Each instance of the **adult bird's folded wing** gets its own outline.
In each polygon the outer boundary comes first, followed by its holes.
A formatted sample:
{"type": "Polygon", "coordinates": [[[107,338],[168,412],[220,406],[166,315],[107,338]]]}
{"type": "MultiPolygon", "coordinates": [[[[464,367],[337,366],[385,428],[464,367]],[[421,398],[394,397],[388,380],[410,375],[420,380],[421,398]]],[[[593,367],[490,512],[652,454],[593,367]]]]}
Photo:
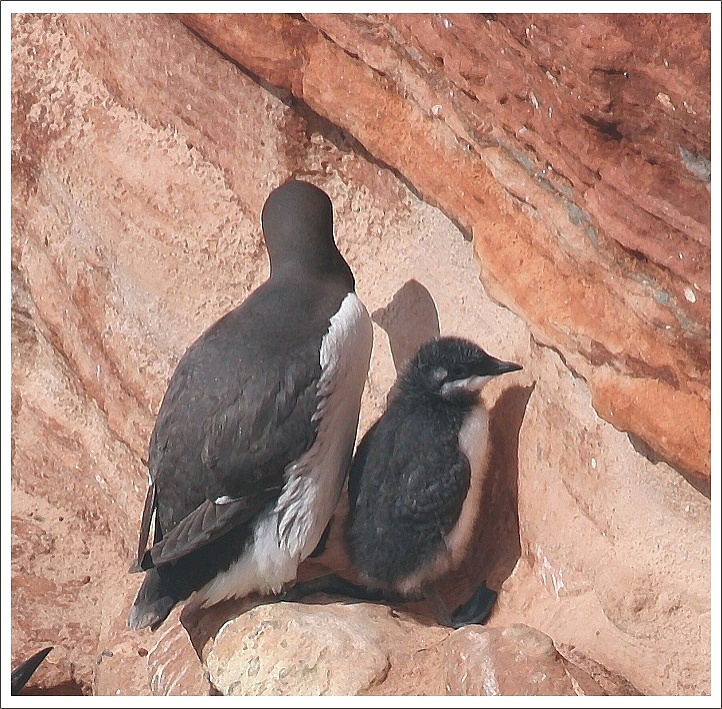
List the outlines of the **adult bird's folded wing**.
{"type": "Polygon", "coordinates": [[[142,570],[171,563],[199,549],[225,534],[234,528],[252,519],[268,502],[273,496],[271,491],[267,489],[266,493],[218,503],[208,499],[183,519],[158,542],[145,552],[140,564],[142,570]]]}

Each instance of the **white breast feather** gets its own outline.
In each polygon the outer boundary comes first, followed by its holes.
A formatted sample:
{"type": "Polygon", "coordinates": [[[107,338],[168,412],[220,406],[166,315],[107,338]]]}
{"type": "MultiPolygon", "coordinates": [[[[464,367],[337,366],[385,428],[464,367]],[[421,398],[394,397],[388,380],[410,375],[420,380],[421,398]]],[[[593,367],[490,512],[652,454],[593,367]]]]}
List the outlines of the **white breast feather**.
{"type": "Polygon", "coordinates": [[[370,360],[372,341],[372,325],[366,309],[354,293],[350,293],[344,300],[339,311],[331,318],[329,330],[323,339],[320,352],[321,376],[318,387],[319,405],[312,418],[318,422],[317,438],[312,448],[287,470],[288,482],[276,506],[279,513],[279,533],[291,555],[305,558],[315,548],[336,505],[350,464],[357,428],[361,398],[370,360]]]}
{"type": "Polygon", "coordinates": [[[482,490],[488,466],[488,447],[489,425],[488,414],[483,405],[478,405],[467,419],[461,429],[459,435],[459,447],[469,461],[471,469],[470,486],[457,523],[447,536],[445,542],[452,559],[451,563],[452,567],[458,566],[463,559],[473,531],[476,520],[479,515],[482,490]]]}

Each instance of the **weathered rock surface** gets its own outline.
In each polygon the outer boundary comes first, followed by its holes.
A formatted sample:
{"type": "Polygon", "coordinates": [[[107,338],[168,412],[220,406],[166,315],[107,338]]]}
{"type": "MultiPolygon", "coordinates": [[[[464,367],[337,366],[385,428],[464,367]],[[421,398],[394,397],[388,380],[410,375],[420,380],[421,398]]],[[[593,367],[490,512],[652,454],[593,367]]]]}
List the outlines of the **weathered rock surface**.
{"type": "MultiPolygon", "coordinates": [[[[582,669],[565,658],[558,652],[549,636],[522,624],[514,624],[506,628],[483,629],[478,626],[469,626],[451,634],[446,643],[445,681],[447,694],[496,696],[523,695],[551,695],[560,696],[591,695],[595,696],[608,694],[600,683],[582,669]]],[[[621,678],[612,680],[606,675],[603,680],[614,695],[638,694],[634,688],[621,678]]]]}
{"type": "MultiPolygon", "coordinates": [[[[473,691],[444,664],[451,643],[478,632],[510,638],[519,622],[550,637],[565,660],[543,653],[530,663],[561,668],[586,687],[590,676],[609,694],[706,694],[710,692],[710,500],[678,475],[681,470],[702,489],[709,480],[709,233],[705,165],[709,136],[708,52],[699,18],[524,17],[340,16],[229,18],[78,14],[13,16],[12,41],[12,664],[48,645],[56,646],[30,683],[30,692],[118,694],[209,694],[212,658],[227,652],[242,661],[244,644],[277,628],[332,621],[369,645],[368,662],[347,690],[387,694],[444,694],[447,679],[460,691],[473,691]],[[393,608],[333,601],[304,604],[225,604],[199,616],[178,610],[158,632],[130,633],[124,620],[141,579],[128,574],[145,490],[147,441],[171,371],[189,343],[266,278],[258,215],[267,193],[293,173],[324,187],[335,203],[338,244],[354,270],[359,291],[375,321],[375,344],[359,428],[362,434],[381,412],[397,366],[419,342],[438,333],[468,335],[494,354],[524,364],[514,381],[494,382],[486,392],[495,442],[475,548],[444,590],[453,605],[484,579],[501,594],[488,628],[452,632],[434,626],[423,603],[393,608]],[[242,36],[246,58],[208,28],[242,36]],[[676,398],[674,430],[659,399],[671,391],[676,398]],[[680,39],[654,54],[661,30],[680,39]],[[302,98],[255,82],[245,70],[302,98]],[[226,56],[189,31],[183,22],[196,28],[226,56]],[[475,236],[470,245],[457,227],[475,236]]],[[[343,501],[325,554],[302,568],[305,576],[329,569],[352,575],[340,543],[343,501]]],[[[279,657],[257,654],[271,688],[279,657]]],[[[485,661],[476,650],[466,649],[470,664],[485,661]]],[[[516,674],[518,691],[534,689],[516,674]]]]}
{"type": "Polygon", "coordinates": [[[277,606],[259,606],[223,626],[216,636],[205,663],[209,670],[211,682],[223,695],[355,695],[368,692],[374,686],[382,683],[389,671],[389,657],[381,645],[378,630],[352,606],[338,605],[330,610],[297,604],[281,604],[277,606]]]}

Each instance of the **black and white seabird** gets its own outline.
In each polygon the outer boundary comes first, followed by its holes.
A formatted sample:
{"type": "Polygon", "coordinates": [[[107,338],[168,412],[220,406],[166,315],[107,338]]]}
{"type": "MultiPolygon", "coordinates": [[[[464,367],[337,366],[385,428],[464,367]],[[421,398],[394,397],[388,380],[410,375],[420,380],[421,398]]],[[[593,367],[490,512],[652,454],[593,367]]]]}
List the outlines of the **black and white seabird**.
{"type": "Polygon", "coordinates": [[[130,571],[145,571],[145,578],[127,620],[131,628],[158,627],[176,604],[195,592],[193,602],[203,608],[229,598],[279,592],[296,578],[297,567],[316,547],[333,513],[349,469],[356,436],[360,404],[372,349],[372,324],[366,309],[355,293],[354,275],[334,243],[332,202],[322,189],[294,179],[273,190],[264,205],[261,221],[270,263],[270,278],[234,310],[220,319],[189,347],[176,368],[160,408],[150,442],[149,465],[150,484],[142,517],[137,563],[130,571]],[[147,548],[152,526],[154,544],[147,548]]]}
{"type": "Polygon", "coordinates": [[[390,393],[385,413],[368,431],[358,446],[349,475],[348,491],[350,510],[346,528],[346,548],[364,586],[360,587],[334,575],[314,579],[290,591],[289,600],[317,592],[336,593],[372,600],[426,597],[440,623],[450,627],[483,622],[496,601],[496,593],[482,584],[467,602],[450,614],[433,586],[444,574],[460,565],[472,537],[473,528],[479,513],[488,452],[488,413],[480,398],[481,389],[493,376],[522,369],[520,365],[495,359],[468,339],[444,336],[424,344],[404,367],[390,393]]]}

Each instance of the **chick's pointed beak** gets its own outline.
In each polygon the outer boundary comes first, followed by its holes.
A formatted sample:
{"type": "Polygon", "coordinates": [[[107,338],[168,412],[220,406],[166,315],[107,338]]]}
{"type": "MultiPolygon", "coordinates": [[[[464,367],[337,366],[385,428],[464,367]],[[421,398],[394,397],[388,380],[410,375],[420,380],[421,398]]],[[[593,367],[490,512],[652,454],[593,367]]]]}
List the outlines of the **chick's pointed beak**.
{"type": "Polygon", "coordinates": [[[518,364],[511,362],[504,361],[493,359],[491,370],[490,374],[494,376],[506,373],[515,371],[522,370],[522,366],[518,364]]]}

